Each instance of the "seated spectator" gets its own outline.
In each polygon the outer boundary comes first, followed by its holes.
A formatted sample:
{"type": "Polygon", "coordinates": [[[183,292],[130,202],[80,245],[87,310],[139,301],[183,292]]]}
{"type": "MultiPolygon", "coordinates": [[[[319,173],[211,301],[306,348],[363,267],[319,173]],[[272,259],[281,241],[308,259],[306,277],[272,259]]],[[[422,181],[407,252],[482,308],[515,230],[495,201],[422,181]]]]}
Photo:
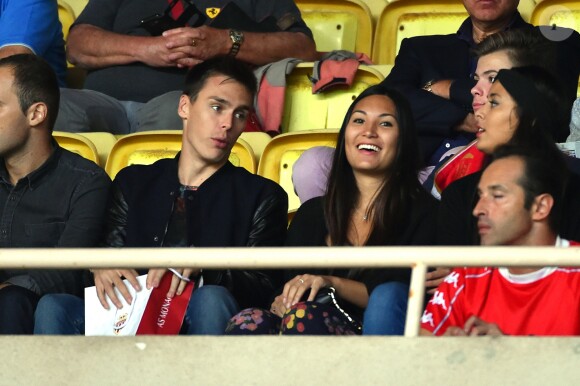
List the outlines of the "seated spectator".
{"type": "MultiPolygon", "coordinates": [[[[580,316],[577,311],[580,303],[580,272],[579,268],[542,267],[506,267],[494,268],[456,268],[438,288],[426,308],[421,320],[421,335],[471,336],[496,335],[580,335],[580,316]]],[[[499,149],[494,153],[494,160],[482,174],[478,186],[479,199],[473,211],[482,245],[527,246],[547,246],[566,247],[579,244],[562,238],[557,233],[563,193],[567,171],[561,155],[554,145],[547,142],[543,148],[521,149],[507,146],[499,149]]]]}
{"type": "MultiPolygon", "coordinates": [[[[462,24],[456,33],[445,35],[419,36],[403,39],[393,68],[383,82],[387,85],[401,91],[410,102],[416,122],[421,150],[427,166],[435,165],[444,153],[454,147],[467,144],[473,140],[478,128],[473,111],[470,91],[474,83],[471,76],[476,66],[476,58],[472,49],[489,37],[501,31],[542,29],[524,21],[517,9],[519,0],[484,2],[476,0],[463,0],[463,4],[469,16],[462,24]]],[[[558,41],[547,36],[543,39],[556,49],[556,75],[564,84],[562,102],[570,108],[575,98],[578,79],[580,72],[580,35],[575,31],[570,31],[568,38],[558,41]]],[[[561,31],[562,27],[552,26],[561,31]]]]}
{"type": "MultiPolygon", "coordinates": [[[[52,137],[52,131],[58,110],[59,88],[56,76],[50,65],[41,58],[31,54],[17,54],[0,59],[0,200],[0,248],[95,247],[101,233],[110,180],[106,173],[93,162],[60,147],[52,137]]],[[[41,295],[52,293],[82,294],[86,282],[83,271],[69,269],[49,270],[25,269],[1,269],[0,274],[0,334],[29,334],[33,332],[34,310],[41,295]]]]}
{"type": "MultiPolygon", "coordinates": [[[[477,110],[487,103],[489,90],[499,70],[532,65],[537,65],[554,72],[555,54],[552,46],[537,29],[517,29],[494,34],[482,41],[475,50],[477,58],[477,67],[474,74],[475,85],[471,90],[473,111],[477,114],[477,110]]],[[[476,148],[477,138],[465,147],[460,147],[450,150],[454,155],[442,158],[430,177],[424,185],[436,198],[440,198],[440,193],[452,182],[464,176],[480,170],[483,166],[484,154],[476,148]]],[[[555,134],[555,139],[561,142],[567,135],[567,127],[562,127],[562,133],[555,134]]]]}
{"type": "Polygon", "coordinates": [[[313,61],[317,55],[312,33],[301,18],[300,12],[292,0],[261,1],[221,0],[172,1],[162,0],[90,0],[71,28],[67,44],[67,54],[70,62],[89,71],[84,86],[85,90],[63,89],[61,107],[56,127],[73,132],[102,131],[124,134],[138,131],[168,129],[181,129],[181,120],[173,113],[180,97],[180,89],[187,69],[213,57],[227,54],[254,65],[262,65],[290,57],[313,61]],[[155,19],[149,23],[143,23],[147,19],[155,19]]]}
{"type": "MultiPolygon", "coordinates": [[[[507,143],[530,146],[534,148],[544,146],[546,137],[554,142],[555,133],[560,133],[563,127],[567,127],[570,118],[570,111],[566,105],[561,103],[561,95],[557,82],[547,71],[537,67],[523,67],[510,70],[500,70],[490,90],[487,103],[476,111],[479,126],[477,148],[487,155],[491,155],[496,148],[507,143]]],[[[439,243],[443,245],[471,245],[480,244],[476,231],[476,223],[470,214],[475,204],[476,186],[482,172],[477,172],[457,180],[444,190],[442,197],[437,228],[439,243]]],[[[580,176],[572,173],[563,198],[563,204],[567,213],[580,214],[580,176]]],[[[570,239],[580,239],[580,215],[562,216],[562,220],[557,229],[561,236],[570,239]]]]}
{"type": "MultiPolygon", "coordinates": [[[[151,165],[133,165],[122,170],[115,179],[107,215],[103,243],[109,247],[195,247],[272,246],[283,245],[286,233],[288,204],[286,195],[282,188],[273,182],[232,165],[228,160],[231,150],[244,128],[256,89],[255,77],[249,68],[231,57],[209,59],[194,67],[188,74],[185,88],[178,107],[178,113],[183,122],[183,139],[181,152],[173,159],[163,159],[151,165]]],[[[250,270],[203,270],[187,268],[178,269],[167,296],[172,297],[181,294],[189,277],[196,276],[198,284],[203,279],[203,286],[194,291],[188,306],[183,329],[187,334],[220,334],[224,332],[228,319],[242,308],[254,304],[266,305],[279,281],[264,271],[250,270]]],[[[84,330],[84,304],[82,299],[72,296],[55,296],[43,297],[39,304],[36,316],[35,334],[82,334],[84,330]]],[[[104,308],[123,306],[113,291],[117,288],[129,304],[132,299],[121,279],[126,278],[137,291],[141,290],[136,280],[138,273],[135,269],[93,269],[93,274],[98,296],[104,308]]],[[[149,269],[147,279],[147,288],[157,287],[168,269],[149,269]]]]}
{"type": "MultiPolygon", "coordinates": [[[[419,161],[417,141],[409,105],[399,93],[380,86],[374,86],[362,92],[349,108],[339,133],[326,195],[309,200],[300,207],[289,228],[286,246],[428,245],[434,242],[433,231],[436,203],[421,187],[416,177],[419,161]]],[[[282,334],[358,334],[357,323],[351,323],[350,318],[363,323],[363,334],[403,334],[409,283],[409,269],[326,269],[301,272],[288,280],[268,310],[246,309],[233,318],[226,331],[231,334],[258,333],[278,333],[280,329],[282,334]],[[349,318],[332,305],[313,302],[320,290],[333,286],[343,309],[348,313],[349,318]]]]}
{"type": "Polygon", "coordinates": [[[313,198],[321,196],[326,193],[328,178],[331,169],[334,152],[334,147],[317,146],[303,152],[294,164],[292,171],[292,182],[294,186],[295,192],[299,199],[301,204],[313,198]]]}
{"type": "Polygon", "coordinates": [[[66,70],[65,47],[61,25],[58,14],[58,5],[56,1],[23,0],[1,0],[0,5],[0,59],[15,54],[35,54],[45,59],[51,66],[56,73],[61,87],[65,85],[66,70]]]}

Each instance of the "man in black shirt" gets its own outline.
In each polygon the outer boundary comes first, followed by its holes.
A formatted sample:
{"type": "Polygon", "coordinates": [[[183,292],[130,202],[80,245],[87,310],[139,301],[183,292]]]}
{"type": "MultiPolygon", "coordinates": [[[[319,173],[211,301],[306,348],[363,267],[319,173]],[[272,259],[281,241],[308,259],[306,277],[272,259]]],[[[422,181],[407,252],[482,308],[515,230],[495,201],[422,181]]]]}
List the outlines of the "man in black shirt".
{"type": "MultiPolygon", "coordinates": [[[[96,247],[102,231],[103,216],[111,180],[102,169],[92,162],[61,148],[52,138],[52,130],[58,110],[59,98],[59,88],[55,73],[43,59],[34,55],[21,54],[0,59],[0,248],[60,247],[96,247]]],[[[0,270],[0,334],[24,334],[33,332],[33,313],[40,296],[47,293],[62,293],[81,294],[84,285],[81,272],[73,270],[0,270]]]]}

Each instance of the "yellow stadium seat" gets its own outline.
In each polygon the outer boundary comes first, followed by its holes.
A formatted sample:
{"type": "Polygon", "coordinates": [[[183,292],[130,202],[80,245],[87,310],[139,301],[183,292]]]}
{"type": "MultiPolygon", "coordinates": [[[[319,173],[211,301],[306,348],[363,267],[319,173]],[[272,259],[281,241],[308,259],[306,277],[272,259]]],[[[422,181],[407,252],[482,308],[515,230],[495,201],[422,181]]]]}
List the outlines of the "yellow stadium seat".
{"type": "Polygon", "coordinates": [[[312,63],[301,63],[288,75],[287,80],[282,126],[282,133],[316,129],[336,129],[340,128],[345,114],[352,101],[364,90],[370,86],[378,83],[385,78],[380,71],[370,66],[361,65],[356,73],[353,83],[349,88],[341,87],[336,87],[328,91],[318,94],[312,95],[312,85],[308,77],[312,74],[312,63]]]}
{"type": "Polygon", "coordinates": [[[99,158],[99,164],[103,166],[105,165],[109,154],[112,148],[116,144],[117,138],[113,134],[106,132],[88,132],[80,134],[87,138],[93,143],[97,150],[99,158]]]}
{"type": "Polygon", "coordinates": [[[252,150],[254,154],[256,161],[257,165],[264,149],[269,142],[272,138],[270,135],[264,132],[245,132],[241,134],[240,138],[248,143],[252,150]]]}
{"type": "MultiPolygon", "coordinates": [[[[158,131],[152,131],[142,132],[126,135],[118,139],[109,154],[105,168],[110,177],[114,178],[121,169],[132,164],[151,164],[160,159],[165,158],[173,158],[181,149],[182,131],[160,130],[158,131]]],[[[236,166],[241,166],[255,174],[257,163],[253,151],[247,142],[239,138],[232,150],[229,158],[230,162],[236,166]]]]}
{"type": "Polygon", "coordinates": [[[69,30],[71,26],[74,22],[76,18],[75,13],[71,6],[67,2],[62,0],[58,0],[58,9],[59,19],[62,25],[63,36],[65,41],[67,40],[69,30]]]}
{"type": "Polygon", "coordinates": [[[78,134],[57,131],[53,131],[53,136],[59,145],[64,148],[94,162],[98,165],[103,165],[99,163],[99,159],[98,152],[94,144],[87,138],[82,135],[78,134]]]}
{"type": "Polygon", "coordinates": [[[75,15],[80,15],[82,11],[85,7],[87,4],[89,0],[66,0],[66,1],[71,7],[74,11],[75,15]]]}
{"type": "Polygon", "coordinates": [[[542,25],[550,26],[554,25],[579,30],[580,26],[580,2],[571,0],[544,0],[537,4],[532,13],[531,19],[531,23],[537,26],[542,25]]]}
{"type": "Polygon", "coordinates": [[[405,38],[424,35],[445,34],[456,32],[461,24],[468,16],[466,11],[461,1],[453,0],[399,0],[388,4],[384,9],[378,21],[375,31],[372,59],[375,64],[393,64],[401,42],[405,38]]]}
{"type": "Polygon", "coordinates": [[[289,201],[289,214],[300,206],[300,202],[294,191],[292,180],[292,167],[301,154],[306,150],[315,146],[328,146],[335,147],[338,130],[312,130],[306,131],[282,134],[273,138],[267,145],[263,153],[258,166],[258,174],[280,184],[288,195],[289,201]]]}
{"type": "Polygon", "coordinates": [[[370,56],[372,45],[372,33],[373,33],[371,12],[363,0],[296,0],[297,5],[301,12],[303,18],[313,33],[318,51],[346,50],[364,53],[370,56]]]}

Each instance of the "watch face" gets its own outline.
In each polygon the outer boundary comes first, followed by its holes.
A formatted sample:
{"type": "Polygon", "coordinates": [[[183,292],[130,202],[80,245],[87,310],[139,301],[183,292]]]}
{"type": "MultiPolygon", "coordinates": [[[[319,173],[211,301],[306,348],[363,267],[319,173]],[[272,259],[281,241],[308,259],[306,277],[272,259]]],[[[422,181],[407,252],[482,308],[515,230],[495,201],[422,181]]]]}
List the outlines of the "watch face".
{"type": "Polygon", "coordinates": [[[244,36],[242,32],[235,30],[231,30],[230,32],[230,36],[233,42],[239,44],[240,44],[243,42],[244,36]]]}

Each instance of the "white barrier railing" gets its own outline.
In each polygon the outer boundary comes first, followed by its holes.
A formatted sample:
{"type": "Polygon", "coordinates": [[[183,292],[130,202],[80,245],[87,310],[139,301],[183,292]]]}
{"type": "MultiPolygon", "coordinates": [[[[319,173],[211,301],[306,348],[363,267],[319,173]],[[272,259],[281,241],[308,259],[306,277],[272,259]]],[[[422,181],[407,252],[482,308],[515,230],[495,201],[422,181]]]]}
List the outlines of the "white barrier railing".
{"type": "Polygon", "coordinates": [[[405,333],[407,337],[417,336],[423,307],[425,275],[428,267],[491,266],[524,266],[528,267],[555,266],[580,266],[580,248],[528,247],[433,247],[355,247],[269,248],[165,248],[73,249],[0,249],[0,268],[24,269],[31,268],[118,268],[123,267],[142,268],[165,267],[186,267],[212,269],[221,268],[255,268],[272,269],[295,268],[367,268],[408,267],[412,268],[412,274],[405,333]]]}

